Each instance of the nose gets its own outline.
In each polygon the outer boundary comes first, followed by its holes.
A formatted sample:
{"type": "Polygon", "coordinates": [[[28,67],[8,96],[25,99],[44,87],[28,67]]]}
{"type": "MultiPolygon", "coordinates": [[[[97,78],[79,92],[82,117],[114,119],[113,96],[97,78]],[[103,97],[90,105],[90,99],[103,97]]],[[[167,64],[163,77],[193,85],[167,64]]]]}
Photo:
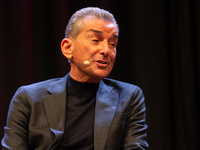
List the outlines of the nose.
{"type": "Polygon", "coordinates": [[[108,43],[102,43],[102,44],[101,48],[99,52],[101,55],[108,56],[110,53],[110,49],[108,43]]]}

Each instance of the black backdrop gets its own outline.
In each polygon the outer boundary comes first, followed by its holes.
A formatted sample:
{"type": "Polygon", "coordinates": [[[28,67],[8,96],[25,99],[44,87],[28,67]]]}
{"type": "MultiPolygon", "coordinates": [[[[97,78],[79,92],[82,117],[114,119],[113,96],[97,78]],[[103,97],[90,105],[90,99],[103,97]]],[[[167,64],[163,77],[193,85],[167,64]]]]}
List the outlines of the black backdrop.
{"type": "Polygon", "coordinates": [[[114,14],[120,26],[120,35],[115,66],[109,77],[138,85],[143,89],[146,98],[148,133],[148,142],[150,146],[149,150],[200,150],[199,142],[200,136],[199,122],[200,114],[200,96],[199,92],[200,88],[200,24],[200,0],[184,0],[180,1],[172,0],[90,0],[50,0],[46,1],[36,0],[9,0],[7,1],[0,1],[0,98],[0,137],[2,140],[3,134],[3,128],[6,122],[6,117],[10,101],[17,88],[22,85],[29,84],[51,78],[63,76],[69,71],[69,65],[60,51],[60,43],[64,35],[64,30],[70,16],[77,10],[83,7],[90,6],[97,6],[108,10],[114,14]]]}

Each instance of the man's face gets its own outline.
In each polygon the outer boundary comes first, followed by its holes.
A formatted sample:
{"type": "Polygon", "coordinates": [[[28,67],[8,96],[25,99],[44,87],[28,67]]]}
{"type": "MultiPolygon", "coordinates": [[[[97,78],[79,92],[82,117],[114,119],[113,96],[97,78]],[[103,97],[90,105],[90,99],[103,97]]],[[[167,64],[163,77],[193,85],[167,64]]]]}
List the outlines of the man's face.
{"type": "Polygon", "coordinates": [[[83,20],[83,29],[79,34],[76,39],[72,39],[72,56],[74,61],[71,61],[71,71],[70,73],[71,77],[78,81],[83,82],[98,82],[102,79],[108,76],[112,69],[115,61],[116,53],[116,48],[118,40],[118,31],[116,26],[112,23],[104,21],[94,17],[88,17],[83,20]],[[89,65],[84,65],[84,61],[89,61],[89,65]]]}

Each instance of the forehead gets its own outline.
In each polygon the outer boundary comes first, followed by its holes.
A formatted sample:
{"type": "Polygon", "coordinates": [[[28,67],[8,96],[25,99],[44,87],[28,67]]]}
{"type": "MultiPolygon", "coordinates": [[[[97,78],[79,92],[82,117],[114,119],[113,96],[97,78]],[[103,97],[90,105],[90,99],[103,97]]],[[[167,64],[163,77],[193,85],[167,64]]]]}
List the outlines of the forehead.
{"type": "Polygon", "coordinates": [[[83,26],[83,30],[81,31],[88,32],[92,29],[102,30],[100,31],[105,32],[112,33],[118,35],[118,30],[115,24],[111,22],[105,21],[95,17],[92,16],[89,16],[85,17],[82,21],[83,26]]]}

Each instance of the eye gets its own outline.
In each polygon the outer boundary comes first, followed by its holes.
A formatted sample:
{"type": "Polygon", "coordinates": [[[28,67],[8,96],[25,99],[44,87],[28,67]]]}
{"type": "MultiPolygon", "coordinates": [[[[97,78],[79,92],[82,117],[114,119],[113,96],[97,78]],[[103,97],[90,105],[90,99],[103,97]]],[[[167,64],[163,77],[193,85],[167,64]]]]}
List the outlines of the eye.
{"type": "Polygon", "coordinates": [[[93,42],[99,42],[99,40],[95,38],[91,39],[93,42]]]}
{"type": "Polygon", "coordinates": [[[110,43],[111,46],[116,47],[116,44],[112,42],[113,43],[110,43]]]}

